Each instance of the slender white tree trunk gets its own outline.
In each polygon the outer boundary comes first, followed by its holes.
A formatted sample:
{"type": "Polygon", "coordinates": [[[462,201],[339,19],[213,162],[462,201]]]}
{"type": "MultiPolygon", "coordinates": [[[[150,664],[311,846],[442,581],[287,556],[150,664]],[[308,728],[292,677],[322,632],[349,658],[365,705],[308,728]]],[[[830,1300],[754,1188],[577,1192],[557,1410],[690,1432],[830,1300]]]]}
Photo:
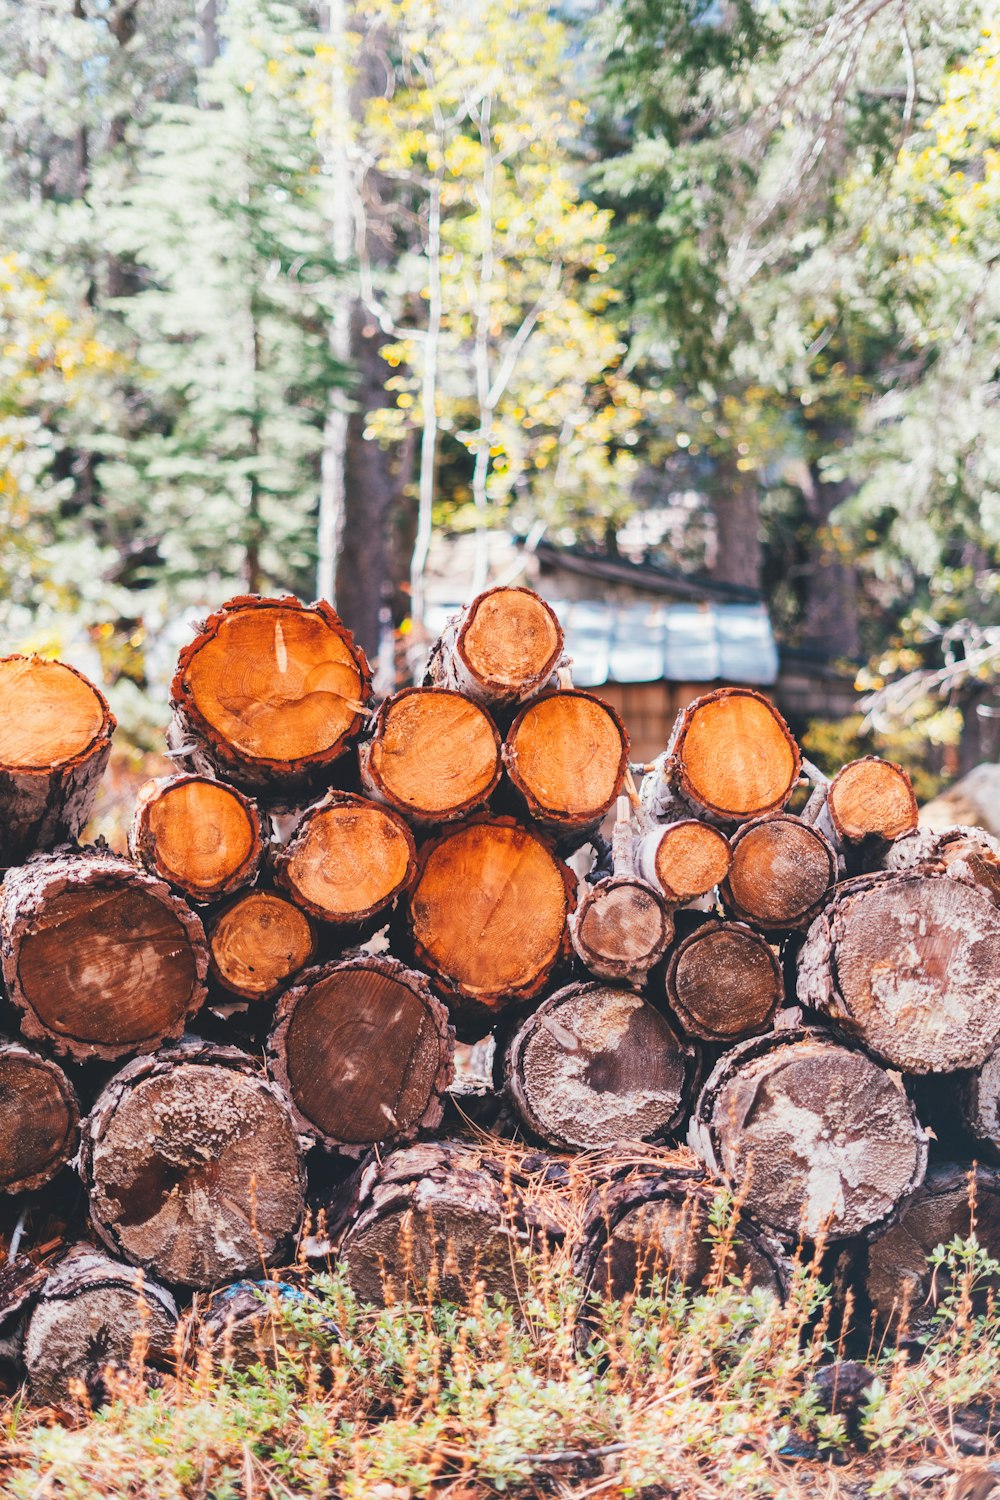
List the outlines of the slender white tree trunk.
{"type": "Polygon", "coordinates": [[[494,427],[495,400],[493,396],[490,366],[490,332],[495,257],[494,236],[494,186],[495,168],[491,121],[491,100],[488,95],[482,101],[478,114],[479,132],[484,154],[482,176],[477,189],[480,212],[480,251],[477,285],[474,361],[479,425],[477,435],[472,487],[476,518],[476,539],[472,588],[473,595],[480,593],[486,586],[488,574],[488,483],[494,427]]]}
{"type": "Polygon", "coordinates": [[[418,498],[418,523],[411,563],[411,618],[418,641],[422,639],[425,619],[425,575],[432,535],[438,434],[437,379],[443,305],[440,259],[441,243],[441,177],[437,174],[431,181],[429,196],[427,257],[429,281],[428,322],[423,347],[423,361],[421,377],[421,435],[418,498]]]}

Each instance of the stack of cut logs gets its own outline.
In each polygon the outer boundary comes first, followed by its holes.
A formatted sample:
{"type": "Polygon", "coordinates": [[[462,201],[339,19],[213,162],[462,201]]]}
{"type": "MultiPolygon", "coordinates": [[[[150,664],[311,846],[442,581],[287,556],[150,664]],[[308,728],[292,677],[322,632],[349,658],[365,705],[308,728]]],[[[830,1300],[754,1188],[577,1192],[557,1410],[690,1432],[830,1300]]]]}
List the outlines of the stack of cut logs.
{"type": "MultiPolygon", "coordinates": [[[[0,1350],[25,1363],[38,1399],[60,1400],[129,1352],[137,1332],[154,1363],[170,1357],[181,1300],[199,1294],[201,1324],[250,1356],[267,1286],[286,1297],[308,1293],[261,1268],[336,1254],[359,1295],[378,1300],[431,1277],[440,1295],[467,1296],[477,1281],[517,1301],[515,1242],[572,1235],[571,1261],[592,1292],[623,1295],[657,1269],[700,1280],[713,1259],[704,1228],[721,1182],[734,1192],[738,1221],[727,1250],[740,1274],[782,1296],[798,1240],[832,1244],[878,1318],[914,1322],[927,1298],[924,1253],[969,1225],[969,1156],[1000,1156],[1000,847],[976,828],[923,835],[906,773],[873,756],[848,764],[830,781],[805,761],[774,705],[750,688],[724,686],[687,706],[655,763],[629,767],[626,728],[597,695],[574,688],[555,612],[529,589],[497,587],[474,599],[432,649],[426,680],[373,705],[369,665],[330,606],[282,598],[236,597],[208,619],[181,653],[172,687],[171,776],[141,788],[126,857],[79,841],[108,759],[114,722],[101,694],[72,667],[30,656],[0,659],[0,931],[8,1039],[0,1043],[0,1190],[7,1195],[7,1267],[0,1271],[0,1350]],[[494,1081],[455,1079],[455,1055],[493,1037],[494,1081]],[[587,1197],[570,1230],[559,1212],[561,1185],[586,1183],[587,1197]],[[927,1164],[930,1134],[952,1155],[927,1164]]],[[[1000,1240],[1000,1174],[977,1168],[979,1236],[1000,1240]]]]}

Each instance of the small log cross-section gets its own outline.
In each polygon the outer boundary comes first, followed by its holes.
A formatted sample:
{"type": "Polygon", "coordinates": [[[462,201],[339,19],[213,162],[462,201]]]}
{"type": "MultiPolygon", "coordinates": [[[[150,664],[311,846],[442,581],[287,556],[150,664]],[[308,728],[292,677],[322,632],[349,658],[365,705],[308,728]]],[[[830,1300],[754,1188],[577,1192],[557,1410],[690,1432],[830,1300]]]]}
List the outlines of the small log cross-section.
{"type": "Polygon", "coordinates": [[[769,1028],[784,995],[780,963],[766,939],[741,922],[707,920],[680,942],[671,956],[665,980],[668,1003],[687,1035],[713,1042],[732,1042],[769,1028]]]}
{"type": "Polygon", "coordinates": [[[66,664],[36,656],[0,656],[0,800],[0,868],[17,864],[38,850],[48,850],[79,836],[90,815],[97,790],[107,765],[116,722],[100,692],[82,674],[66,664]]]}
{"type": "Polygon", "coordinates": [[[465,695],[446,688],[408,688],[383,702],[374,721],[371,736],[358,747],[362,783],[371,797],[391,807],[415,824],[430,825],[454,821],[484,808],[501,775],[501,737],[487,712],[465,695]]]}
{"type": "Polygon", "coordinates": [[[895,1220],[904,1202],[924,1180],[929,1142],[901,1085],[867,1056],[819,1031],[788,1029],[741,1043],[722,1057],[702,1090],[691,1125],[690,1143],[712,1171],[730,1181],[751,1217],[791,1243],[801,1235],[838,1240],[877,1231],[895,1220]]]}
{"type": "Polygon", "coordinates": [[[230,894],[253,882],[259,870],[264,847],[260,817],[252,801],[239,791],[206,776],[184,775],[147,781],[139,790],[128,843],[132,858],[195,902],[209,902],[230,894]]]}
{"type": "Polygon", "coordinates": [[[537,994],[568,947],[567,919],[573,907],[575,882],[569,869],[557,859],[548,840],[508,819],[474,820],[450,830],[422,848],[418,877],[408,900],[408,923],[418,964],[430,971],[450,1008],[456,1007],[464,1022],[482,1022],[481,1035],[507,1006],[537,994]]]}
{"type": "Polygon", "coordinates": [[[238,895],[210,919],[207,928],[210,958],[209,971],[212,978],[229,993],[250,1000],[267,1000],[278,994],[296,974],[312,961],[316,953],[316,933],[310,917],[291,901],[271,891],[255,889],[238,895]]]}
{"type": "Polygon", "coordinates": [[[343,792],[333,792],[306,810],[289,843],[274,856],[274,879],[299,907],[321,921],[346,927],[361,926],[388,909],[411,884],[416,872],[416,850],[413,835],[399,814],[368,799],[343,792]]]}
{"type": "Polygon", "coordinates": [[[682,905],[710,892],[724,879],[729,871],[732,857],[729,841],[721,831],[708,823],[688,818],[649,830],[640,838],[636,851],[636,868],[643,878],[659,888],[670,903],[682,905]]]}
{"type": "Polygon", "coordinates": [[[836,854],[824,834],[789,814],[772,814],[743,825],[732,837],[732,865],[721,889],[722,902],[730,913],[765,931],[782,932],[806,927],[817,913],[836,878],[836,854]]]}
{"type": "Polygon", "coordinates": [[[570,921],[571,940],[576,953],[589,970],[599,978],[641,987],[651,968],[661,959],[673,937],[674,927],[672,916],[659,892],[640,880],[629,876],[618,876],[598,882],[584,895],[570,921]]]}
{"type": "Polygon", "coordinates": [[[509,1094],[522,1121],[539,1138],[559,1149],[603,1148],[637,1140],[660,1140],[680,1126],[695,1086],[698,1064],[695,1050],[678,1039],[664,1016],[638,994],[599,983],[572,984],[548,998],[522,1024],[510,1042],[504,1073],[509,1094]]]}
{"type": "Polygon", "coordinates": [[[466,1306],[482,1282],[487,1296],[499,1295],[516,1306],[520,1279],[517,1251],[522,1234],[520,1206],[516,1190],[505,1182],[503,1170],[490,1170],[475,1151],[447,1143],[429,1143],[403,1148],[367,1169],[361,1188],[359,1210],[341,1242],[340,1261],[355,1295],[377,1304],[416,1294],[423,1301],[431,1287],[436,1297],[466,1306]]]}
{"type": "Polygon", "coordinates": [[[306,606],[293,597],[270,598],[234,597],[208,618],[191,643],[182,650],[170,692],[175,719],[171,729],[171,749],[195,770],[215,772],[246,790],[273,799],[329,781],[329,769],[356,736],[364,722],[372,684],[367,661],[334,610],[325,601],[306,606]]]}
{"type": "Polygon", "coordinates": [[[80,1061],[95,1057],[113,1061],[133,1052],[148,1051],[180,1033],[203,1002],[209,954],[199,916],[163,882],[100,849],[38,857],[7,875],[0,907],[0,949],[9,997],[22,1013],[21,1029],[29,1038],[47,1041],[61,1054],[80,1061]]]}
{"type": "Polygon", "coordinates": [[[167,1366],[172,1356],[178,1310],[171,1293],[143,1273],[110,1258],[90,1246],[82,1244],[71,1250],[50,1275],[29,1322],[25,1340],[25,1357],[34,1401],[61,1405],[72,1398],[76,1385],[82,1385],[89,1396],[108,1368],[132,1368],[136,1362],[167,1366]]]}
{"type": "Polygon", "coordinates": [[[655,1276],[675,1279],[691,1286],[704,1286],[716,1279],[721,1285],[733,1274],[783,1300],[791,1279],[792,1265],[778,1242],[744,1221],[713,1240],[709,1232],[711,1208],[719,1191],[698,1170],[666,1166],[659,1170],[634,1169],[596,1187],[585,1208],[583,1227],[574,1257],[575,1267],[588,1289],[605,1298],[623,1298],[647,1290],[655,1276]]]}
{"type": "Polygon", "coordinates": [[[693,701],[679,716],[666,751],[644,778],[640,794],[649,814],[661,821],[684,807],[728,825],[783,809],[801,773],[801,756],[791,732],[775,706],[763,695],[749,688],[724,687],[693,701]]]}
{"type": "Polygon", "coordinates": [[[508,733],[502,753],[508,776],[523,799],[532,818],[555,833],[581,833],[598,825],[611,807],[622,788],[628,765],[628,737],[619,716],[596,696],[577,690],[559,690],[539,696],[519,712],[508,733]]]}
{"type": "Polygon", "coordinates": [[[233,1048],[214,1047],[191,1039],[152,1058],[138,1058],[119,1072],[103,1090],[84,1128],[80,1171],[89,1188],[92,1223],[107,1247],[171,1284],[205,1288],[243,1275],[285,1250],[298,1228],[304,1208],[304,1172],[301,1148],[288,1104],[281,1090],[261,1076],[251,1058],[233,1048]]]}
{"type": "Polygon", "coordinates": [[[495,587],[478,596],[449,625],[430,653],[427,682],[456,689],[488,707],[502,707],[524,702],[548,685],[563,654],[563,633],[553,609],[532,590],[518,587],[495,587]]]}
{"type": "Polygon", "coordinates": [[[874,1054],[893,1067],[909,1073],[951,1072],[980,1066],[1000,1043],[1000,909],[980,888],[920,869],[864,876],[842,883],[810,928],[798,960],[798,994],[802,1002],[829,1014],[841,1028],[855,1033],[874,1054]]]}
{"type": "Polygon", "coordinates": [[[871,838],[889,842],[916,828],[918,816],[917,803],[908,774],[902,767],[873,755],[847,763],[835,776],[827,792],[827,804],[831,820],[838,836],[848,843],[858,843],[871,838]]]}
{"type": "Polygon", "coordinates": [[[299,1129],[328,1148],[355,1155],[378,1143],[393,1144],[412,1139],[420,1129],[432,1129],[441,1123],[443,1096],[453,1076],[454,1037],[445,1007],[431,993],[423,976],[388,957],[364,956],[309,971],[281,998],[269,1044],[276,1079],[287,1089],[299,1129]]]}
{"type": "Polygon", "coordinates": [[[17,1193],[36,1189],[50,1181],[75,1153],[79,1137],[79,1109],[73,1085],[56,1063],[17,1042],[0,1040],[0,1193],[17,1193]]]}

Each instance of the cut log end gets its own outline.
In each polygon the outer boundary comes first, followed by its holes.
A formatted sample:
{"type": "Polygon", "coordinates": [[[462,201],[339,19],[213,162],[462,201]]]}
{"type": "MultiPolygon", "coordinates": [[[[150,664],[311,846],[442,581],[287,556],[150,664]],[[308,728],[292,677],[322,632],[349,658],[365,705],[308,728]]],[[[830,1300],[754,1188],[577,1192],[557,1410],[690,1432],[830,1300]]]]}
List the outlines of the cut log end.
{"type": "Polygon", "coordinates": [[[743,923],[706,921],[678,945],[671,958],[666,975],[667,1000],[688,1035],[715,1042],[731,1042],[768,1028],[784,995],[780,963],[766,940],[743,923]]]}
{"type": "Polygon", "coordinates": [[[419,875],[408,902],[409,923],[419,963],[443,982],[445,999],[452,990],[485,1008],[500,1011],[510,1002],[536,994],[566,949],[568,916],[572,905],[573,879],[544,839],[507,819],[476,821],[450,831],[422,849],[419,875]]]}
{"type": "Polygon", "coordinates": [[[316,933],[309,916],[293,903],[272,892],[253,890],[239,896],[214,918],[208,929],[211,976],[225,989],[235,995],[252,1000],[266,1000],[278,994],[295,975],[312,961],[316,952],[316,933]]]}
{"type": "Polygon", "coordinates": [[[427,824],[449,821],[484,807],[499,779],[501,768],[499,734],[486,712],[464,694],[445,688],[408,688],[383,703],[375,723],[371,742],[361,750],[362,778],[368,791],[416,822],[427,824]]]}
{"type": "Polygon", "coordinates": [[[561,628],[552,608],[534,592],[525,588],[504,587],[492,589],[479,596],[466,611],[454,646],[462,667],[489,702],[515,702],[544,686],[551,676],[562,653],[563,639],[561,628]]]}
{"type": "Polygon", "coordinates": [[[440,1123],[443,1095],[453,1075],[453,1037],[443,1005],[431,994],[422,976],[390,959],[371,957],[348,961],[313,971],[282,997],[269,1045],[279,1082],[287,1088],[301,1129],[330,1148],[356,1153],[376,1143],[398,1143],[440,1123]]]}
{"type": "Polygon", "coordinates": [[[209,901],[230,894],[255,878],[264,851],[260,818],[252,802],[236,789],[202,776],[181,776],[163,781],[149,781],[140,789],[129,841],[131,854],[149,870],[197,902],[209,901]]]}
{"type": "Polygon", "coordinates": [[[783,718],[768,699],[750,689],[726,687],[698,699],[684,711],[672,747],[675,770],[683,794],[691,803],[725,821],[740,821],[783,809],[802,769],[799,750],[783,718]]]}
{"type": "Polygon", "coordinates": [[[723,902],[731,913],[766,931],[789,931],[806,926],[817,913],[836,877],[836,855],[824,835],[792,815],[774,814],[742,826],[732,839],[732,865],[721,891],[723,902]]]}
{"type": "Polygon", "coordinates": [[[580,830],[596,825],[610,808],[621,789],[627,769],[628,741],[623,725],[613,710],[592,695],[576,690],[558,690],[533,701],[515,718],[504,747],[504,759],[509,777],[523,797],[533,818],[555,829],[580,830]]]}
{"type": "Polygon", "coordinates": [[[601,978],[640,985],[651,968],[660,960],[673,937],[673,920],[662,898],[650,886],[630,877],[615,877],[593,886],[583,898],[571,921],[571,936],[577,954],[590,971],[601,978]]]}
{"type": "Polygon", "coordinates": [[[285,1248],[298,1227],[304,1207],[304,1176],[300,1146],[288,1105],[278,1089],[257,1074],[250,1059],[235,1050],[191,1042],[128,1065],[106,1086],[87,1123],[81,1157],[95,1228],[110,1248],[171,1284],[205,1288],[241,1276],[285,1248]]]}
{"type": "Polygon", "coordinates": [[[557,1148],[580,1149],[609,1147],[629,1141],[662,1139],[681,1124],[698,1063],[693,1050],[679,1040],[664,1017],[638,994],[598,983],[570,985],[549,998],[522,1025],[512,1040],[506,1063],[507,1087],[520,1116],[532,1133],[557,1148]]]}
{"type": "Polygon", "coordinates": [[[645,838],[640,856],[644,873],[647,863],[651,864],[650,873],[670,901],[681,904],[691,901],[713,890],[727,876],[731,861],[731,851],[728,839],[716,828],[694,819],[682,819],[646,837],[651,845],[647,855],[645,838]]]}
{"type": "Polygon", "coordinates": [[[0,1193],[15,1193],[37,1189],[52,1179],[75,1153],[79,1136],[79,1109],[72,1085],[57,1064],[14,1042],[0,1042],[0,1193]]]}
{"type": "Polygon", "coordinates": [[[841,838],[852,844],[870,838],[890,841],[916,828],[918,819],[918,807],[909,776],[902,767],[874,756],[869,756],[849,763],[841,769],[831,783],[828,793],[828,807],[834,827],[841,838]]]}
{"type": "Polygon", "coordinates": [[[292,840],[275,858],[275,880],[301,908],[323,922],[345,925],[360,924],[388,908],[410,886],[416,870],[416,851],[412,833],[400,815],[366,798],[335,791],[307,811],[292,840]]]}

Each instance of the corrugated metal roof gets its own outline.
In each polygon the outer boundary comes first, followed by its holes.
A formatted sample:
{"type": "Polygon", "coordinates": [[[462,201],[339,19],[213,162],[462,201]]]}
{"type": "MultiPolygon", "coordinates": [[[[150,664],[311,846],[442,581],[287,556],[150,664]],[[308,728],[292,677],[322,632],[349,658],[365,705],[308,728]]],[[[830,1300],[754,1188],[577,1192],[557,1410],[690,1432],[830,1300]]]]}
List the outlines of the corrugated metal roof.
{"type": "MultiPolygon", "coordinates": [[[[706,602],[701,604],[654,601],[647,603],[549,599],[564,629],[568,654],[573,658],[573,681],[584,688],[606,682],[633,683],[663,680],[695,683],[719,681],[766,686],[774,683],[778,675],[778,653],[766,608],[761,604],[706,602]]],[[[462,606],[437,605],[428,610],[427,626],[435,636],[462,606]]]]}

